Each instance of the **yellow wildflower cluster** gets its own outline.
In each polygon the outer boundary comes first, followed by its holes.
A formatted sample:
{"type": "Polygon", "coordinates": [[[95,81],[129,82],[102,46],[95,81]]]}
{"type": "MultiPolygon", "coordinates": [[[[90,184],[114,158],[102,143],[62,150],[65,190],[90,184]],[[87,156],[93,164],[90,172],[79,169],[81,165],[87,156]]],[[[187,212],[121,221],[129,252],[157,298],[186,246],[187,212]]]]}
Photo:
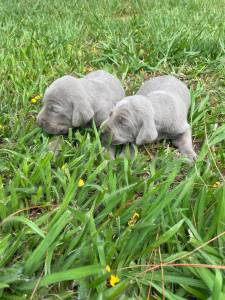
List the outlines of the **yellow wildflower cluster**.
{"type": "MultiPolygon", "coordinates": [[[[113,287],[118,283],[119,283],[120,280],[119,277],[113,274],[107,279],[108,284],[112,287],[113,287]]],[[[109,265],[107,265],[105,269],[106,271],[106,272],[110,273],[111,271],[111,269],[109,265]]]]}
{"type": "Polygon", "coordinates": [[[135,225],[140,217],[140,216],[136,211],[128,222],[128,226],[131,227],[135,225]]]}
{"type": "Polygon", "coordinates": [[[83,179],[81,178],[78,183],[78,187],[80,187],[84,186],[85,183],[83,179]]]}
{"type": "Polygon", "coordinates": [[[219,188],[221,185],[222,184],[218,181],[217,181],[213,184],[213,188],[219,188]]]}
{"type": "Polygon", "coordinates": [[[43,97],[40,95],[38,95],[36,96],[31,99],[31,103],[34,104],[35,104],[43,97]]]}

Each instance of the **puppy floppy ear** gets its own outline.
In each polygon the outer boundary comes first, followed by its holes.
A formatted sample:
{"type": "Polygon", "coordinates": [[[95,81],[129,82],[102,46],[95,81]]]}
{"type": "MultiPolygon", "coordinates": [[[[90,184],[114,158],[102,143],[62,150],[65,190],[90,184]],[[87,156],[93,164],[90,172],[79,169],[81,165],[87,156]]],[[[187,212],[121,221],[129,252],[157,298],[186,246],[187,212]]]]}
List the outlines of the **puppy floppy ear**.
{"type": "Polygon", "coordinates": [[[157,138],[158,134],[154,120],[152,116],[145,116],[143,119],[142,125],[140,130],[136,138],[136,144],[139,145],[150,143],[154,141],[157,138]]]}
{"type": "Polygon", "coordinates": [[[72,121],[73,128],[74,127],[78,127],[86,125],[93,117],[94,116],[94,112],[90,104],[89,104],[86,100],[84,104],[83,102],[81,107],[77,107],[73,106],[72,121]]]}

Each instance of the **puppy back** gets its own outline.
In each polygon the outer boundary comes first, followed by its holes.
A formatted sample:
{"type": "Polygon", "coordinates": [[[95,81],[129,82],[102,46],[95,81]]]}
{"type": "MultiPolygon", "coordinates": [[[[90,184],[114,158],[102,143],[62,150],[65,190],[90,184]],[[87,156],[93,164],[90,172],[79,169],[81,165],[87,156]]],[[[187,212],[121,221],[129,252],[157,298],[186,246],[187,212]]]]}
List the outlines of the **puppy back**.
{"type": "Polygon", "coordinates": [[[88,80],[89,84],[87,83],[86,82],[87,86],[90,84],[90,85],[94,85],[96,86],[96,90],[106,99],[108,99],[108,101],[112,100],[114,104],[121,100],[121,99],[125,97],[125,92],[123,87],[119,79],[115,76],[103,70],[98,70],[90,73],[83,78],[83,80],[88,80]],[[103,92],[104,89],[104,94],[103,92]]]}
{"type": "Polygon", "coordinates": [[[71,90],[73,89],[77,82],[77,79],[74,77],[69,75],[65,75],[65,76],[59,78],[52,82],[48,88],[46,89],[44,97],[53,96],[57,96],[59,97],[71,90]]]}
{"type": "Polygon", "coordinates": [[[185,104],[188,109],[190,105],[190,93],[188,88],[185,83],[184,83],[175,77],[171,75],[162,75],[164,76],[160,76],[153,78],[150,79],[145,82],[144,83],[137,92],[138,95],[144,95],[146,96],[153,92],[159,91],[163,91],[166,95],[167,92],[170,95],[174,95],[174,97],[178,97],[183,100],[185,104]]]}

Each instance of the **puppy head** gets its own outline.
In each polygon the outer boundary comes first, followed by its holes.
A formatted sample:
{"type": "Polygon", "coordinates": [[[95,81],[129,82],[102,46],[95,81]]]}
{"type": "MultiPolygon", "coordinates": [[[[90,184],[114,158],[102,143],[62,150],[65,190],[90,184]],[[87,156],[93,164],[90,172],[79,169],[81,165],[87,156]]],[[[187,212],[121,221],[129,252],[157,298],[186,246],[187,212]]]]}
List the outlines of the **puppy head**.
{"type": "Polygon", "coordinates": [[[122,100],[115,106],[108,119],[102,123],[101,127],[102,131],[102,139],[103,143],[109,141],[112,145],[116,145],[130,143],[134,143],[134,142],[138,145],[149,143],[156,139],[158,134],[155,125],[152,106],[149,100],[142,96],[136,96],[127,97],[122,100]]]}
{"type": "Polygon", "coordinates": [[[136,136],[138,132],[139,123],[137,117],[134,112],[134,108],[130,99],[131,97],[126,97],[119,102],[110,113],[109,118],[102,123],[101,127],[102,133],[101,137],[103,142],[109,142],[113,145],[125,144],[130,142],[134,142],[136,136]]]}
{"type": "Polygon", "coordinates": [[[59,134],[65,134],[72,125],[72,106],[67,103],[67,101],[61,101],[61,99],[54,98],[44,97],[44,105],[37,117],[37,121],[38,125],[44,129],[47,133],[56,135],[59,134]]]}
{"type": "Polygon", "coordinates": [[[70,81],[67,87],[65,85],[68,81],[66,82],[60,81],[47,89],[43,99],[44,105],[37,117],[37,122],[47,133],[56,135],[61,134],[66,134],[71,127],[78,127],[84,125],[90,121],[94,117],[94,112],[91,107],[85,96],[80,95],[79,91],[76,90],[76,87],[70,85],[70,81]]]}

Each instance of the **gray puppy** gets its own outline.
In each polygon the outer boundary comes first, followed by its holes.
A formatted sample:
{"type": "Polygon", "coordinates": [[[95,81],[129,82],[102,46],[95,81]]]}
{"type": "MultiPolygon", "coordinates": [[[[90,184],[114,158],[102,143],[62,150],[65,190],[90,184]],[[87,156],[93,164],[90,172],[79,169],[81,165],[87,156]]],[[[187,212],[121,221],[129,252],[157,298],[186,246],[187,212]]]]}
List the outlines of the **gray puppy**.
{"type": "Polygon", "coordinates": [[[93,118],[98,126],[109,117],[109,113],[113,106],[125,96],[124,90],[119,80],[112,75],[102,70],[92,72],[83,78],[79,79],[71,76],[64,76],[54,81],[47,89],[43,99],[44,105],[37,117],[37,122],[47,133],[56,135],[67,133],[69,128],[74,127],[86,126],[93,118]]]}
{"type": "Polygon", "coordinates": [[[187,116],[190,103],[190,94],[186,85],[175,77],[167,75],[157,77],[146,81],[134,96],[126,97],[116,104],[109,117],[101,126],[103,132],[102,137],[103,140],[110,140],[112,145],[132,143],[139,145],[150,143],[163,139],[171,139],[173,144],[178,147],[181,153],[187,157],[191,161],[196,160],[196,155],[193,149],[192,144],[191,128],[187,121],[187,116]]]}

